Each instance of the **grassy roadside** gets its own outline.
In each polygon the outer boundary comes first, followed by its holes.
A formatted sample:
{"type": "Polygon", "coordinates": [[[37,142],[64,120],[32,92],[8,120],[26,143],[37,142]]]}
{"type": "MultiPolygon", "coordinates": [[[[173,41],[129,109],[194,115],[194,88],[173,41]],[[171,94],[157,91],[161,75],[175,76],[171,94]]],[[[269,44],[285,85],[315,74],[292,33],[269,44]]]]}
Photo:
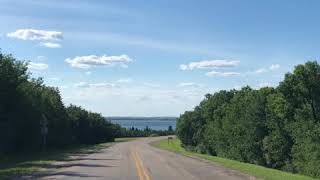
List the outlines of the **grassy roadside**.
{"type": "Polygon", "coordinates": [[[3,157],[0,157],[0,179],[8,179],[11,177],[35,173],[45,169],[47,167],[49,167],[58,162],[63,162],[70,161],[72,156],[78,156],[85,155],[97,152],[100,150],[110,146],[116,143],[131,141],[137,138],[116,138],[115,142],[111,142],[94,145],[80,145],[72,147],[62,150],[51,150],[47,152],[28,153],[3,157]]]}
{"type": "Polygon", "coordinates": [[[313,178],[301,175],[294,174],[277,170],[264,167],[247,163],[243,163],[241,162],[213,156],[197,153],[186,151],[183,147],[182,149],[181,144],[178,139],[174,139],[169,145],[167,140],[163,140],[152,143],[152,145],[158,148],[170,151],[187,156],[190,156],[207,160],[217,163],[227,168],[233,169],[256,177],[260,179],[269,180],[311,180],[315,178],[313,178]]]}

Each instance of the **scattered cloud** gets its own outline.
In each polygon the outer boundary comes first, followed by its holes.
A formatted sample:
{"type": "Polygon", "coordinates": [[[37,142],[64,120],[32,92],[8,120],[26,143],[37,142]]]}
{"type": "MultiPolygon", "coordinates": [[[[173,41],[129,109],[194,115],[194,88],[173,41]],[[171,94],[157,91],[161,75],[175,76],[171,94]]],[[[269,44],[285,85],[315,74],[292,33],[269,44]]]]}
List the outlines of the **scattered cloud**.
{"type": "Polygon", "coordinates": [[[253,72],[257,74],[266,73],[267,72],[276,70],[280,68],[280,65],[278,64],[273,64],[267,68],[262,68],[255,71],[253,72]]]}
{"type": "Polygon", "coordinates": [[[145,96],[141,96],[137,98],[138,103],[139,102],[143,101],[147,101],[152,100],[151,96],[147,96],[143,95],[145,96]]]}
{"type": "Polygon", "coordinates": [[[59,41],[63,39],[63,37],[62,32],[55,31],[51,31],[32,29],[19,29],[14,32],[7,33],[7,35],[8,37],[20,39],[25,40],[33,40],[50,41],[59,41]]]}
{"type": "Polygon", "coordinates": [[[154,88],[161,87],[159,86],[161,85],[152,83],[146,82],[144,83],[143,84],[143,85],[149,87],[154,88]]]}
{"type": "Polygon", "coordinates": [[[48,48],[61,48],[61,45],[58,43],[44,42],[46,43],[40,43],[40,45],[48,48]]]}
{"type": "Polygon", "coordinates": [[[111,83],[96,83],[92,84],[89,84],[89,87],[98,88],[111,88],[116,87],[116,85],[111,83]]]}
{"type": "Polygon", "coordinates": [[[116,81],[119,83],[129,83],[133,81],[133,79],[129,78],[122,78],[116,81]]]}
{"type": "Polygon", "coordinates": [[[48,68],[48,65],[44,63],[39,63],[29,62],[28,67],[29,69],[34,70],[44,70],[48,68]]]}
{"type": "Polygon", "coordinates": [[[73,67],[85,69],[88,69],[93,67],[104,66],[110,66],[119,65],[124,68],[128,67],[127,63],[132,62],[132,59],[128,56],[124,54],[125,55],[113,56],[109,56],[105,55],[99,56],[95,55],[81,56],[77,56],[73,58],[68,58],[64,61],[69,64],[73,67]]]}
{"type": "Polygon", "coordinates": [[[81,82],[77,83],[73,86],[78,87],[89,87],[88,84],[89,83],[84,82],[81,82]]]}
{"type": "Polygon", "coordinates": [[[207,60],[205,61],[192,62],[188,64],[181,64],[180,67],[181,70],[186,70],[203,69],[212,69],[217,68],[234,67],[239,65],[240,61],[236,61],[220,60],[207,60]]]}
{"type": "Polygon", "coordinates": [[[80,83],[77,83],[73,86],[77,87],[82,88],[112,88],[116,87],[116,85],[111,83],[92,83],[82,82],[78,82],[80,83]]]}
{"type": "MultiPolygon", "coordinates": [[[[89,108],[91,104],[96,105],[96,111],[103,112],[104,108],[113,109],[121,114],[125,113],[125,111],[122,112],[123,107],[133,109],[138,112],[142,114],[150,111],[157,112],[157,110],[170,107],[166,112],[171,111],[175,114],[176,110],[171,107],[178,107],[182,110],[191,109],[203,99],[205,94],[216,91],[216,90],[208,87],[200,88],[178,88],[177,85],[172,87],[162,86],[159,88],[155,88],[150,86],[146,86],[142,83],[132,83],[129,88],[126,86],[122,86],[116,82],[109,82],[114,84],[114,88],[96,88],[97,85],[90,85],[90,83],[99,84],[95,82],[83,81],[83,82],[75,84],[70,88],[62,90],[64,97],[64,101],[66,104],[71,103],[77,103],[89,108]]],[[[151,82],[148,85],[158,86],[151,82]]]]}
{"type": "Polygon", "coordinates": [[[264,68],[262,68],[257,70],[254,72],[258,74],[267,72],[268,70],[264,68]]]}
{"type": "Polygon", "coordinates": [[[236,76],[241,74],[237,72],[224,72],[210,71],[212,72],[207,72],[206,75],[210,77],[223,77],[236,76]]]}
{"type": "Polygon", "coordinates": [[[54,77],[50,77],[52,78],[48,78],[48,80],[55,81],[57,81],[61,79],[54,77]]]}
{"type": "Polygon", "coordinates": [[[181,87],[196,88],[204,87],[203,86],[203,85],[191,82],[183,82],[181,83],[180,83],[176,86],[181,87]]]}
{"type": "Polygon", "coordinates": [[[44,56],[37,56],[36,59],[38,61],[46,61],[48,59],[44,56]]]}
{"type": "Polygon", "coordinates": [[[278,64],[274,64],[270,66],[269,69],[271,70],[275,70],[280,68],[280,65],[278,64]]]}

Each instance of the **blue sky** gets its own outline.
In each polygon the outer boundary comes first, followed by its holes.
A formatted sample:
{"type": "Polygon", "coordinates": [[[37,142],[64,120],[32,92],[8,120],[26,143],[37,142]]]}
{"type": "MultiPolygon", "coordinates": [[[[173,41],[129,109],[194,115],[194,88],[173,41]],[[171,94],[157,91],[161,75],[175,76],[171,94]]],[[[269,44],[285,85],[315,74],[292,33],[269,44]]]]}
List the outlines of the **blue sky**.
{"type": "Polygon", "coordinates": [[[264,86],[276,86],[286,72],[291,71],[296,64],[318,59],[320,51],[320,22],[319,1],[270,0],[266,1],[243,0],[173,1],[169,0],[157,1],[35,1],[0,0],[0,47],[4,53],[11,53],[19,59],[30,61],[30,70],[33,77],[43,77],[46,84],[59,87],[65,104],[73,103],[107,116],[177,116],[186,110],[190,110],[201,101],[206,93],[212,93],[219,90],[237,88],[247,85],[257,88],[264,86]]]}

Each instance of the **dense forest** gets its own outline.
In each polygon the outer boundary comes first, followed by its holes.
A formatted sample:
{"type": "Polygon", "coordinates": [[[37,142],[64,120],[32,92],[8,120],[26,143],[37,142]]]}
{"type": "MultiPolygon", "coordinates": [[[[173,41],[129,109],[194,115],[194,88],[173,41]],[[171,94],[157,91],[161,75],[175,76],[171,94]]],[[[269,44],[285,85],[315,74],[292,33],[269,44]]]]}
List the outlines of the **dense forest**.
{"type": "Polygon", "coordinates": [[[320,177],[320,65],[315,61],[296,66],[293,73],[287,73],[277,88],[267,87],[256,90],[249,87],[245,87],[240,90],[220,91],[213,94],[207,94],[202,102],[191,111],[187,111],[178,118],[176,133],[181,140],[183,145],[191,150],[250,163],[292,172],[299,173],[315,177],[320,177]]]}
{"type": "Polygon", "coordinates": [[[40,150],[42,145],[41,122],[44,118],[47,119],[48,132],[47,139],[47,147],[60,147],[75,144],[92,144],[100,142],[111,141],[115,138],[117,130],[115,126],[107,121],[100,114],[89,112],[80,107],[72,105],[65,107],[58,89],[53,87],[46,86],[41,78],[37,79],[31,78],[27,67],[27,63],[22,61],[17,61],[14,57],[0,53],[0,139],[0,152],[10,152],[40,150]]]}
{"type": "Polygon", "coordinates": [[[113,141],[117,137],[148,136],[155,133],[158,135],[172,134],[174,131],[154,131],[148,128],[144,130],[132,129],[125,129],[106,120],[101,114],[90,112],[78,106],[70,105],[67,107],[63,104],[59,89],[54,87],[46,86],[41,78],[31,78],[31,75],[27,67],[28,63],[24,61],[18,61],[11,55],[7,55],[0,52],[0,145],[0,153],[10,153],[41,150],[43,145],[43,137],[41,133],[41,122],[46,121],[48,132],[46,138],[46,142],[47,148],[61,148],[67,146],[81,144],[93,144],[103,142],[113,141]]]}

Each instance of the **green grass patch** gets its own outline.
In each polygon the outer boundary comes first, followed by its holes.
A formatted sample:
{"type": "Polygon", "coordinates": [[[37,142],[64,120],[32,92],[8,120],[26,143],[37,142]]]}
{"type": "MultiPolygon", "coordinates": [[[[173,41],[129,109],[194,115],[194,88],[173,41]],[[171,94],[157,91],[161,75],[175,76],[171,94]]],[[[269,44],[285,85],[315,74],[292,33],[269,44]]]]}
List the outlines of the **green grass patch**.
{"type": "Polygon", "coordinates": [[[95,153],[116,143],[123,142],[131,141],[137,138],[118,138],[113,142],[104,143],[93,145],[79,145],[62,149],[48,150],[47,152],[43,152],[23,153],[6,156],[0,156],[0,179],[9,179],[13,177],[18,176],[30,174],[46,169],[46,167],[49,167],[58,162],[68,161],[72,161],[71,156],[76,156],[87,155],[93,153],[95,153]]]}
{"type": "Polygon", "coordinates": [[[249,175],[254,176],[257,178],[267,180],[313,180],[314,178],[309,177],[301,175],[295,174],[290,173],[261,166],[237,161],[223,158],[209,155],[192,152],[185,150],[181,145],[181,143],[179,139],[173,139],[168,145],[168,140],[164,139],[166,140],[163,140],[152,143],[152,145],[158,148],[170,151],[187,156],[189,156],[207,160],[221,165],[227,168],[239,171],[249,175]]]}

